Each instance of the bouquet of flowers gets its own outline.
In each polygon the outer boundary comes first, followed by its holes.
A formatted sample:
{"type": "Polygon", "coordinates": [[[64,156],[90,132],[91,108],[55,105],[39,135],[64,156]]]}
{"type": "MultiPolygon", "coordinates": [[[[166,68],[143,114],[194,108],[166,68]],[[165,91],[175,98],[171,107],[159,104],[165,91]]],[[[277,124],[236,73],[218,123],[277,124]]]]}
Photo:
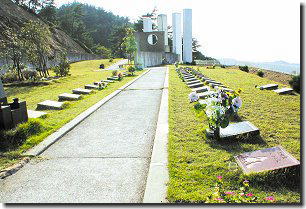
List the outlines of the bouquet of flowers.
{"type": "Polygon", "coordinates": [[[123,76],[122,72],[119,72],[117,76],[118,76],[118,81],[121,81],[123,78],[123,76]]]}

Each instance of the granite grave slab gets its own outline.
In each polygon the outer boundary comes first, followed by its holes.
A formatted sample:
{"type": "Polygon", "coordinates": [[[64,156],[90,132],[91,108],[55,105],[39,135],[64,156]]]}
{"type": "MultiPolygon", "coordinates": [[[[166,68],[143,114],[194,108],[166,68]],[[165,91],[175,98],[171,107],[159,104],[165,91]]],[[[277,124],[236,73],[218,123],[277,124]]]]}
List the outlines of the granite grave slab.
{"type": "Polygon", "coordinates": [[[60,102],[49,100],[45,100],[47,101],[44,101],[40,103],[37,104],[37,110],[59,110],[63,109],[64,102],[60,102]]]}
{"type": "Polygon", "coordinates": [[[201,87],[193,89],[193,91],[197,92],[195,93],[200,93],[209,91],[210,89],[210,87],[206,86],[202,86],[204,87],[201,87]]]}
{"type": "Polygon", "coordinates": [[[199,83],[188,85],[189,88],[197,88],[202,87],[205,85],[203,83],[199,82],[199,83]]]}
{"type": "Polygon", "coordinates": [[[76,94],[64,93],[62,95],[61,93],[58,97],[60,101],[70,101],[79,100],[81,99],[81,95],[76,94]]]}
{"type": "Polygon", "coordinates": [[[300,165],[300,162],[297,160],[282,147],[280,146],[275,146],[277,147],[268,148],[251,152],[247,152],[234,157],[235,158],[238,164],[242,169],[244,173],[248,174],[249,173],[255,173],[264,171],[275,170],[300,165]]]}
{"type": "Polygon", "coordinates": [[[275,92],[279,94],[289,94],[293,93],[293,89],[291,88],[280,88],[282,89],[272,90],[275,92]]]}
{"type": "Polygon", "coordinates": [[[85,89],[94,89],[98,90],[99,88],[99,86],[95,85],[87,84],[86,86],[85,84],[85,89]]]}
{"type": "Polygon", "coordinates": [[[198,84],[199,83],[203,83],[201,81],[197,80],[194,81],[186,82],[187,85],[198,84]]]}
{"type": "Polygon", "coordinates": [[[258,135],[259,133],[259,129],[251,123],[248,121],[244,121],[242,122],[241,122],[230,124],[225,128],[220,128],[220,137],[221,139],[235,137],[240,136],[246,134],[258,135]]]}
{"type": "Polygon", "coordinates": [[[46,112],[38,111],[31,110],[27,110],[28,116],[28,118],[41,118],[45,116],[46,115],[48,114],[46,112]]]}
{"type": "Polygon", "coordinates": [[[262,90],[273,90],[278,88],[278,84],[266,84],[268,85],[260,86],[259,89],[262,90]]]}
{"type": "Polygon", "coordinates": [[[80,88],[76,88],[78,89],[74,89],[72,90],[73,94],[89,94],[93,91],[92,90],[80,88]]]}
{"type": "Polygon", "coordinates": [[[198,94],[198,95],[200,99],[204,99],[215,95],[217,93],[214,91],[205,91],[207,92],[199,93],[198,94]]]}

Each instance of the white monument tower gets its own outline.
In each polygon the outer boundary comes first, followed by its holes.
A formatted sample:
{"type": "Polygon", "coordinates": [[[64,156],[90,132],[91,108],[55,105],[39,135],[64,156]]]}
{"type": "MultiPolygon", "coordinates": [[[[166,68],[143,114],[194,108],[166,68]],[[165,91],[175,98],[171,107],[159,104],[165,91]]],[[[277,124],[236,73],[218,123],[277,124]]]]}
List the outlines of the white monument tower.
{"type": "Polygon", "coordinates": [[[152,30],[153,23],[151,18],[147,17],[146,17],[144,18],[143,19],[143,32],[152,32],[153,28],[152,30]]]}
{"type": "Polygon", "coordinates": [[[193,61],[192,58],[192,9],[184,9],[183,12],[183,62],[186,63],[186,62],[190,63],[193,61]]]}
{"type": "Polygon", "coordinates": [[[173,53],[178,54],[179,56],[179,62],[182,62],[182,39],[181,22],[181,13],[173,13],[172,15],[172,19],[173,37],[173,53]]]}
{"type": "Polygon", "coordinates": [[[168,48],[168,30],[167,19],[167,15],[163,14],[159,14],[157,18],[158,31],[164,31],[165,33],[164,37],[165,43],[164,43],[166,48],[168,48]]]}

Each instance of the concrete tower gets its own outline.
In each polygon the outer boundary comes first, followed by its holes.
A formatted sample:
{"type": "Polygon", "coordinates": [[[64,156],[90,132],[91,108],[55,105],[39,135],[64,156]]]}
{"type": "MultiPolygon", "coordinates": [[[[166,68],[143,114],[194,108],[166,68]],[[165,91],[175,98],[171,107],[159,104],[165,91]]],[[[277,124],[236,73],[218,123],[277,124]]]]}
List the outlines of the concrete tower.
{"type": "Polygon", "coordinates": [[[164,31],[165,33],[165,46],[168,46],[168,30],[167,19],[167,15],[163,14],[159,14],[157,18],[158,30],[159,31],[164,31]]]}
{"type": "Polygon", "coordinates": [[[190,64],[193,60],[192,59],[192,10],[190,9],[184,9],[183,12],[183,61],[184,63],[189,62],[190,64]]]}
{"type": "Polygon", "coordinates": [[[153,22],[152,24],[152,19],[148,17],[144,18],[143,19],[143,32],[152,32],[153,28],[152,30],[153,22]]]}
{"type": "Polygon", "coordinates": [[[172,15],[172,19],[173,37],[173,53],[178,54],[179,56],[179,62],[182,62],[182,39],[181,22],[181,13],[173,13],[172,15]]]}

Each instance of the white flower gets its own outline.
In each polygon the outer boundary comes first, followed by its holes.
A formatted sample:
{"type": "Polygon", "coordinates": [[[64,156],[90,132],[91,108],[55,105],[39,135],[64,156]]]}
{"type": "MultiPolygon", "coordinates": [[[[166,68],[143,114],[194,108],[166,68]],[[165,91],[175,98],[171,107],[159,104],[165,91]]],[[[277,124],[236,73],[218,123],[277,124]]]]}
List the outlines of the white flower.
{"type": "Polygon", "coordinates": [[[193,92],[189,94],[189,98],[190,102],[194,102],[199,100],[199,98],[197,94],[195,93],[197,92],[193,92]]]}
{"type": "Polygon", "coordinates": [[[242,101],[240,97],[239,96],[237,97],[232,100],[233,106],[237,108],[238,110],[242,105],[242,101]]]}

